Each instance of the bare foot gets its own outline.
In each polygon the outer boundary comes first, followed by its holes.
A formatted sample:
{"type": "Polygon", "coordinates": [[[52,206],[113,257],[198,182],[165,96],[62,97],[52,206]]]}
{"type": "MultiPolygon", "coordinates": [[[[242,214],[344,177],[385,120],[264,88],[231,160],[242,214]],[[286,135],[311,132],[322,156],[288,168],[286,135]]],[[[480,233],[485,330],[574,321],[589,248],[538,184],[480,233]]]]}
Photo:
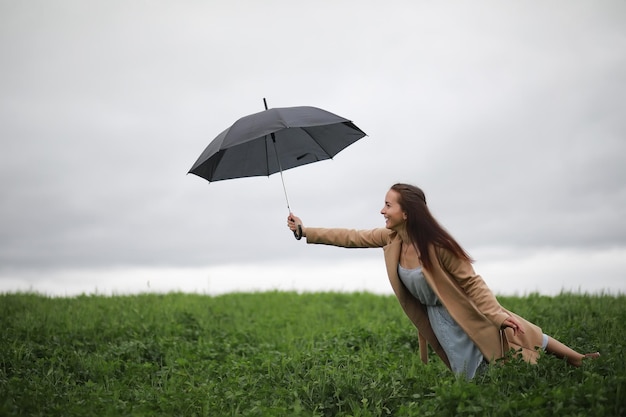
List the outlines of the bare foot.
{"type": "Polygon", "coordinates": [[[582,364],[584,359],[596,359],[600,357],[600,353],[598,352],[592,352],[594,353],[589,353],[582,355],[580,355],[580,357],[573,359],[569,360],[569,363],[574,366],[578,367],[582,366],[582,364]]]}

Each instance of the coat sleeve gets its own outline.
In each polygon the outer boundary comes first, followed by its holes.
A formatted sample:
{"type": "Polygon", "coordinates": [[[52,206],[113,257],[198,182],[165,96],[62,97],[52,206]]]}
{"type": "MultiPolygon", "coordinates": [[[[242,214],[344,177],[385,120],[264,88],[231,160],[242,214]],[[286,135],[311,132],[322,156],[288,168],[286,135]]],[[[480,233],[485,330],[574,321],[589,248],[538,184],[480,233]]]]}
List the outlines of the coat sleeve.
{"type": "Polygon", "coordinates": [[[499,303],[480,275],[476,274],[470,262],[460,259],[449,251],[438,247],[437,252],[438,257],[444,268],[455,280],[481,313],[491,321],[496,326],[500,328],[509,315],[503,307],[499,303]]]}
{"type": "Polygon", "coordinates": [[[306,235],[307,243],[314,244],[323,244],[349,248],[378,248],[386,246],[390,241],[390,231],[385,228],[381,228],[369,230],[362,230],[335,228],[316,228],[306,227],[306,235]]]}

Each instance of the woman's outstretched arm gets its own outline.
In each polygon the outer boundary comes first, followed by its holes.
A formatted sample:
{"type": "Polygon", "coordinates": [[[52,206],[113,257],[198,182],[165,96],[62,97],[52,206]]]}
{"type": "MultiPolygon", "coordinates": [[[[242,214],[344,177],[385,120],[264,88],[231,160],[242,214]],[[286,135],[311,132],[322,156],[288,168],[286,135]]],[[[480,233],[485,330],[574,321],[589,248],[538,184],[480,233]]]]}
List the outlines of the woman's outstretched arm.
{"type": "Polygon", "coordinates": [[[307,243],[322,244],[348,248],[371,248],[382,247],[389,244],[391,231],[385,228],[380,228],[369,230],[362,230],[339,228],[317,228],[311,227],[307,230],[304,226],[301,219],[292,213],[290,213],[287,219],[287,226],[294,234],[300,225],[301,235],[307,238],[307,243]]]}

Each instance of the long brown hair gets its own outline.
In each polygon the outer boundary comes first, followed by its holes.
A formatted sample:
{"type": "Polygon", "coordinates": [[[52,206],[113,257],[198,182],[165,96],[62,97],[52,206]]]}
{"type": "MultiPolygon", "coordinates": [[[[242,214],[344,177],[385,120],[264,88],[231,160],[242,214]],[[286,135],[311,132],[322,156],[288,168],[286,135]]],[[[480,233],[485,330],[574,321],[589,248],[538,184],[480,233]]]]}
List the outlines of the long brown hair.
{"type": "Polygon", "coordinates": [[[426,204],[426,200],[424,192],[419,188],[409,184],[397,183],[390,188],[399,193],[399,203],[403,211],[405,211],[407,216],[406,223],[406,229],[409,237],[419,253],[422,264],[425,269],[431,269],[434,261],[430,259],[429,246],[434,245],[447,249],[456,256],[469,262],[474,262],[467,253],[447,231],[438,222],[431,214],[426,204]]]}

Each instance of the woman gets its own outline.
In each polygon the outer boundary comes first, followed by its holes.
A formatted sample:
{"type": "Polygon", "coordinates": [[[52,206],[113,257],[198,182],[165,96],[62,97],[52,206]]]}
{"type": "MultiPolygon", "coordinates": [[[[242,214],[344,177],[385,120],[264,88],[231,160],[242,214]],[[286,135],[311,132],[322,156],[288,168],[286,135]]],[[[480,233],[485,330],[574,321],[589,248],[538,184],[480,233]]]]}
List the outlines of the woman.
{"type": "Polygon", "coordinates": [[[387,272],[392,287],[403,309],[418,330],[421,360],[427,363],[427,344],[431,345],[435,352],[454,373],[472,379],[481,365],[503,357],[511,348],[519,351],[526,361],[536,364],[539,348],[566,360],[573,366],[580,366],[585,357],[598,357],[600,353],[581,354],[543,333],[540,328],[503,308],[480,276],[474,272],[471,258],[445,229],[440,226],[427,207],[424,193],[417,187],[406,184],[394,184],[387,193],[381,213],[385,219],[385,228],[369,230],[332,229],[304,227],[301,219],[290,213],[287,227],[305,237],[308,243],[360,248],[377,247],[383,248],[387,272]]]}

